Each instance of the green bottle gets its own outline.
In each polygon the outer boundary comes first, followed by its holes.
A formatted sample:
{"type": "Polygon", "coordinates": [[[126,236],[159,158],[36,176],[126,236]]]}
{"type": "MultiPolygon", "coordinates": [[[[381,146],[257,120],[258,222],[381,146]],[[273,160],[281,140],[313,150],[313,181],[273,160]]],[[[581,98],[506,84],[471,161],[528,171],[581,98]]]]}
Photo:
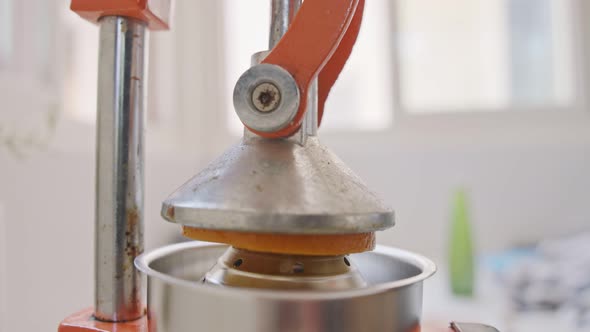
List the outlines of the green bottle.
{"type": "Polygon", "coordinates": [[[464,190],[457,190],[454,195],[453,201],[451,227],[449,250],[449,266],[451,286],[453,294],[461,296],[472,296],[474,288],[474,256],[471,229],[469,218],[467,196],[464,190]]]}

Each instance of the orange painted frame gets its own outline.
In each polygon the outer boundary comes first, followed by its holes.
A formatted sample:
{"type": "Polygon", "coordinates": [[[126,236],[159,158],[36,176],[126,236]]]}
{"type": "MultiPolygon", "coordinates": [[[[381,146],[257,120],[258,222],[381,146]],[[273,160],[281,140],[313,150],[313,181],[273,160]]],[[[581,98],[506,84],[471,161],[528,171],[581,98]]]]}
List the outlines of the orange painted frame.
{"type": "Polygon", "coordinates": [[[90,308],[74,314],[62,321],[58,328],[58,332],[154,332],[150,327],[149,321],[146,315],[139,319],[134,321],[117,323],[111,323],[98,321],[93,317],[94,309],[90,308]]]}
{"type": "Polygon", "coordinates": [[[146,22],[150,30],[168,30],[170,25],[172,0],[163,0],[160,8],[155,9],[150,6],[150,0],[72,0],[70,9],[75,12],[83,18],[96,24],[100,18],[106,16],[121,16],[134,18],[146,22]]]}
{"type": "MultiPolygon", "coordinates": [[[[147,315],[140,319],[132,322],[116,323],[109,323],[96,321],[93,317],[93,308],[89,308],[73,315],[65,319],[60,325],[57,332],[157,332],[154,326],[150,325],[147,315]]],[[[442,325],[429,325],[425,326],[417,325],[412,328],[409,332],[455,332],[453,328],[446,327],[442,325]]]]}

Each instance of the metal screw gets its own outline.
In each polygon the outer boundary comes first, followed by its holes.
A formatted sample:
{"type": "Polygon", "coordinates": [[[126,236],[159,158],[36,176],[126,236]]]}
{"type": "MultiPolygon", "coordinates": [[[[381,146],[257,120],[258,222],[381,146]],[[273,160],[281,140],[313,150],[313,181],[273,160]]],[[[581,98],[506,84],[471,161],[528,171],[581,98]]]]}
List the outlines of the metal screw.
{"type": "Polygon", "coordinates": [[[299,111],[300,93],[296,81],[289,72],[277,65],[263,64],[254,66],[246,71],[239,79],[234,89],[233,99],[235,111],[244,125],[253,130],[270,133],[278,131],[291,123],[299,111]]]}
{"type": "Polygon", "coordinates": [[[253,90],[252,95],[252,103],[258,111],[266,113],[271,112],[277,109],[279,105],[281,100],[281,96],[280,91],[277,86],[271,83],[261,83],[253,90]]]}

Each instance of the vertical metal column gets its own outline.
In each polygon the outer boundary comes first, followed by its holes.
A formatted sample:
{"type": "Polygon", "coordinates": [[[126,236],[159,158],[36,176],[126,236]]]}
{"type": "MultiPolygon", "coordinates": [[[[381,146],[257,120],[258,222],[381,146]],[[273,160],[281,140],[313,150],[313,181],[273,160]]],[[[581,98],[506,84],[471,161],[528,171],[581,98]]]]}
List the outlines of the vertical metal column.
{"type": "Polygon", "coordinates": [[[305,135],[310,136],[316,136],[317,134],[319,120],[318,117],[319,113],[318,106],[318,90],[319,84],[317,76],[312,82],[309,88],[308,94],[307,107],[305,117],[302,124],[303,130],[305,135]]]}
{"type": "Polygon", "coordinates": [[[136,319],[142,316],[144,311],[144,293],[140,275],[134,265],[134,259],[143,252],[144,194],[144,168],[143,164],[145,92],[146,85],[147,45],[147,31],[145,23],[129,18],[112,16],[101,18],[100,23],[98,94],[95,227],[95,318],[105,321],[127,321],[136,319]]]}
{"type": "MultiPolygon", "coordinates": [[[[271,7],[271,21],[269,43],[269,48],[272,50],[287,31],[295,15],[302,4],[302,0],[272,0],[271,7]]],[[[310,87],[308,95],[308,102],[306,114],[302,124],[302,129],[300,133],[303,136],[299,139],[305,143],[305,136],[317,136],[318,120],[318,81],[316,77],[310,87]]]]}
{"type": "Polygon", "coordinates": [[[272,0],[271,9],[271,24],[269,40],[269,49],[274,48],[278,42],[287,31],[295,15],[301,6],[302,0],[272,0]]]}

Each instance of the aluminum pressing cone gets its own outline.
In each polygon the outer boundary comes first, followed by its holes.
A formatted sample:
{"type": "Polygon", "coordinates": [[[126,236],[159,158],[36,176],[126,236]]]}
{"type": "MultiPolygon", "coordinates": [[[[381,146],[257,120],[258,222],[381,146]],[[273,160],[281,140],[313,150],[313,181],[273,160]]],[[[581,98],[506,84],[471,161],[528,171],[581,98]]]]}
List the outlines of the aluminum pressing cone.
{"type": "Polygon", "coordinates": [[[381,201],[345,164],[314,137],[309,138],[304,146],[290,140],[272,140],[255,137],[244,139],[238,144],[230,148],[220,157],[178,189],[162,204],[162,216],[169,221],[191,227],[214,230],[291,234],[345,234],[371,232],[385,229],[394,225],[393,214],[381,201]]]}

